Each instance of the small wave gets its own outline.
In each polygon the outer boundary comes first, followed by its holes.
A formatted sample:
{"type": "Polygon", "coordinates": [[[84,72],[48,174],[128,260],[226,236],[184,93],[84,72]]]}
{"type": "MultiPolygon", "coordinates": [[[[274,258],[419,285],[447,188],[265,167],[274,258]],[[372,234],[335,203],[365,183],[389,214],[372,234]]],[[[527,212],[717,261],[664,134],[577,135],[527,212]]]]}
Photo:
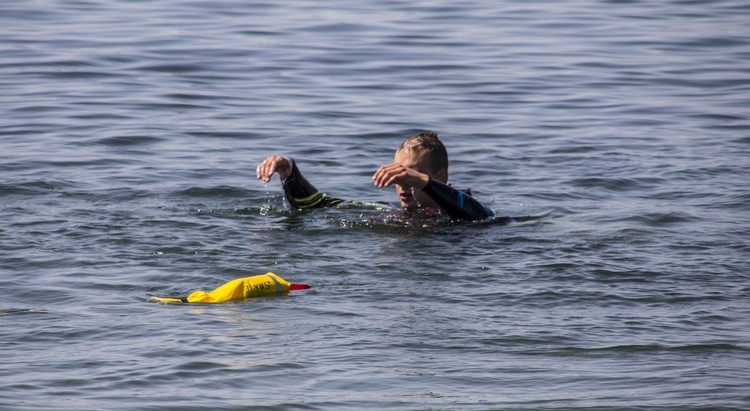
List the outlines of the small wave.
{"type": "Polygon", "coordinates": [[[55,181],[42,180],[38,181],[33,181],[11,184],[0,184],[0,196],[7,195],[23,195],[46,194],[50,192],[54,192],[74,186],[74,183],[63,181],[55,181]]]}
{"type": "Polygon", "coordinates": [[[734,344],[722,343],[706,343],[704,344],[670,345],[664,344],[642,344],[620,345],[597,347],[580,347],[563,349],[563,351],[576,352],[610,352],[633,353],[653,353],[674,352],[700,354],[712,353],[745,352],[750,351],[750,348],[734,344]]]}
{"type": "Polygon", "coordinates": [[[161,73],[191,73],[195,72],[206,71],[208,68],[201,64],[173,64],[165,63],[163,64],[151,64],[142,66],[138,68],[138,70],[149,71],[161,73]]]}
{"type": "Polygon", "coordinates": [[[11,308],[9,309],[0,309],[0,316],[13,315],[29,314],[40,313],[47,313],[47,310],[40,308],[11,308]]]}
{"type": "Polygon", "coordinates": [[[98,141],[102,145],[119,147],[148,145],[158,143],[164,140],[161,138],[149,136],[116,136],[112,137],[104,138],[98,141]]]}
{"type": "Polygon", "coordinates": [[[174,192],[173,195],[198,198],[246,198],[252,196],[247,190],[228,186],[218,186],[216,187],[191,187],[187,189],[174,192]]]}
{"type": "Polygon", "coordinates": [[[607,215],[591,219],[600,223],[608,223],[617,222],[621,223],[634,222],[649,227],[664,227],[676,224],[695,221],[698,217],[682,212],[651,212],[653,213],[648,213],[633,215],[607,215]]]}
{"type": "Polygon", "coordinates": [[[585,178],[570,180],[568,183],[574,186],[588,188],[600,188],[611,191],[623,191],[638,190],[647,188],[659,183],[662,179],[652,178],[605,178],[595,177],[593,178],[585,178]]]}
{"type": "Polygon", "coordinates": [[[260,138],[261,136],[251,131],[233,132],[222,131],[216,130],[218,131],[206,132],[187,132],[186,134],[199,138],[212,138],[235,139],[242,140],[256,138],[260,138]]]}
{"type": "Polygon", "coordinates": [[[632,217],[632,219],[639,221],[646,225],[653,227],[660,227],[680,223],[689,222],[695,220],[695,217],[685,213],[675,212],[670,212],[668,213],[650,213],[638,216],[632,217]]]}

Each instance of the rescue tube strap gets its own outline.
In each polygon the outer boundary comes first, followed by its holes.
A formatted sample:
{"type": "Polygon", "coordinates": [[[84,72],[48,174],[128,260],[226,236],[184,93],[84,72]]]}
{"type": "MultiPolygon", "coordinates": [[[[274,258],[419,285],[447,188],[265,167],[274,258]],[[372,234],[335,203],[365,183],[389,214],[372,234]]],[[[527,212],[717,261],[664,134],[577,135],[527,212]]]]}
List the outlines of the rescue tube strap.
{"type": "Polygon", "coordinates": [[[278,293],[280,293],[284,291],[279,281],[277,280],[276,275],[270,275],[270,272],[268,276],[273,280],[273,281],[275,285],[277,294],[278,293]]]}

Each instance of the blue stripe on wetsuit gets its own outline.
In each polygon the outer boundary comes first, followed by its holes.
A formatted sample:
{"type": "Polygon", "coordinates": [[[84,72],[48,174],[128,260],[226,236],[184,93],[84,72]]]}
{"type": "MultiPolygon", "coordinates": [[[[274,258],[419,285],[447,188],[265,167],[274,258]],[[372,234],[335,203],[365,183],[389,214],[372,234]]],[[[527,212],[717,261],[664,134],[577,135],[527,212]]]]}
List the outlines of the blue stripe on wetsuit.
{"type": "Polygon", "coordinates": [[[424,187],[423,191],[439,205],[451,218],[458,218],[466,220],[475,220],[490,217],[494,215],[492,211],[484,206],[478,201],[469,195],[450,186],[430,178],[428,184],[424,187]]]}

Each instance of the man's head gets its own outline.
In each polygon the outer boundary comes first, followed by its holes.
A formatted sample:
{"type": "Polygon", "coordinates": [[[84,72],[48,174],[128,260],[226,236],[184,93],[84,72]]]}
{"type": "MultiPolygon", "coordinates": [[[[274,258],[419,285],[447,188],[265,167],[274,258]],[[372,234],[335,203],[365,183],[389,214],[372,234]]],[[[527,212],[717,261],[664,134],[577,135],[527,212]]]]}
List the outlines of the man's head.
{"type": "MultiPolygon", "coordinates": [[[[400,145],[395,154],[394,162],[427,175],[431,178],[447,184],[448,176],[448,156],[445,148],[435,132],[425,132],[409,138],[400,145]]],[[[409,187],[397,185],[397,190],[402,207],[406,209],[413,209],[421,207],[430,207],[435,208],[439,206],[430,197],[420,190],[413,190],[409,187]]]]}
{"type": "MultiPolygon", "coordinates": [[[[443,144],[438,138],[437,133],[428,131],[414,136],[404,141],[396,151],[396,155],[408,156],[414,158],[419,158],[419,166],[423,169],[418,170],[443,183],[447,183],[448,161],[448,156],[447,151],[443,144]]],[[[418,167],[410,167],[416,169],[418,167]]]]}

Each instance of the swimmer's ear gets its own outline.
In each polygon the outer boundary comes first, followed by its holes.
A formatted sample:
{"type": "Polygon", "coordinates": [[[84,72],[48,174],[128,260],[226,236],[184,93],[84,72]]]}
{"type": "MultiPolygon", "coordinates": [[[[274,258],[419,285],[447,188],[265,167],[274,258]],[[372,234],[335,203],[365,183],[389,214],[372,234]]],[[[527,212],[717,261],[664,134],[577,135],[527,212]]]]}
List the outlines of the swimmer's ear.
{"type": "Polygon", "coordinates": [[[448,169],[444,168],[435,173],[434,178],[441,182],[445,184],[447,184],[448,178],[448,169]]]}

